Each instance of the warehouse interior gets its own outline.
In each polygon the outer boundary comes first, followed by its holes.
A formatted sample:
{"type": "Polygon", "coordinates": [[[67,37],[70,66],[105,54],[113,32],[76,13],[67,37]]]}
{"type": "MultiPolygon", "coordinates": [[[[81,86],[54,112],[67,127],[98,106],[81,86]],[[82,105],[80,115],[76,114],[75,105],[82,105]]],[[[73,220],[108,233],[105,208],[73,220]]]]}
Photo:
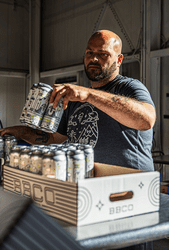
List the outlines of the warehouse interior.
{"type": "MultiPolygon", "coordinates": [[[[20,125],[19,119],[30,88],[35,82],[41,82],[53,85],[56,80],[60,82],[69,82],[83,86],[91,86],[85,74],[83,63],[84,54],[88,40],[95,31],[103,29],[113,31],[121,37],[123,43],[122,52],[124,56],[120,71],[122,75],[131,77],[140,80],[148,89],[156,106],[157,118],[154,128],[153,143],[152,152],[161,152],[165,155],[169,155],[169,139],[168,141],[169,128],[168,124],[169,120],[169,82],[168,84],[169,74],[168,66],[169,60],[169,1],[165,0],[66,0],[0,0],[0,30],[1,34],[0,43],[0,118],[3,127],[20,125]]],[[[154,244],[154,249],[169,249],[169,240],[165,239],[154,244]]]]}

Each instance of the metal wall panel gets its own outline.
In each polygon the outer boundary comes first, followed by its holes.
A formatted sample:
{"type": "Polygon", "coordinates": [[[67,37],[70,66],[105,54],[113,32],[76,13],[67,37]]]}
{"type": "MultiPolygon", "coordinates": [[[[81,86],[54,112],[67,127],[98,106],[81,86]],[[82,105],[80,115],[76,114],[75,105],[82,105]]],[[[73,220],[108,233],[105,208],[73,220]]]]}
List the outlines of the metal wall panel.
{"type": "Polygon", "coordinates": [[[21,78],[0,77],[0,118],[4,127],[8,126],[12,126],[20,124],[19,120],[23,107],[25,103],[25,80],[21,78]]]}
{"type": "MultiPolygon", "coordinates": [[[[169,70],[168,72],[169,64],[169,56],[166,57],[161,57],[161,82],[160,80],[161,88],[161,97],[159,105],[160,105],[161,109],[161,114],[162,120],[161,118],[162,134],[162,147],[163,151],[165,154],[169,154],[169,118],[163,118],[165,117],[169,117],[169,98],[166,93],[169,93],[169,70]]],[[[169,9],[169,1],[162,0],[161,19],[161,48],[164,49],[169,47],[169,17],[168,13],[169,9]]]]}
{"type": "Polygon", "coordinates": [[[28,70],[29,66],[28,33],[28,6],[25,1],[16,1],[19,4],[15,5],[14,4],[15,1],[6,1],[0,1],[0,35],[1,39],[0,40],[0,68],[4,68],[24,70],[28,70]]]}
{"type": "Polygon", "coordinates": [[[141,25],[140,20],[140,1],[131,0],[111,1],[106,7],[103,13],[103,8],[106,2],[105,0],[92,1],[86,0],[74,0],[70,1],[66,0],[62,1],[44,0],[42,6],[42,45],[41,66],[41,70],[44,71],[69,66],[83,63],[83,56],[86,48],[87,42],[99,22],[98,29],[109,29],[120,35],[123,41],[123,53],[130,53],[137,48],[140,32],[141,25]]]}

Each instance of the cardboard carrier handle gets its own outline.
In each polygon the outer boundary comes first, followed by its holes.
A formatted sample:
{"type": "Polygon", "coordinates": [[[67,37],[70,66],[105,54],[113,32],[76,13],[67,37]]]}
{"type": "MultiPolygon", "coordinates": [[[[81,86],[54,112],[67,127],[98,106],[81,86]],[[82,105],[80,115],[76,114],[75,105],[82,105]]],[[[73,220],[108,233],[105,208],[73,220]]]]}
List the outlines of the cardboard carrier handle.
{"type": "Polygon", "coordinates": [[[123,200],[132,199],[133,195],[134,195],[132,191],[128,191],[128,192],[115,193],[110,195],[110,197],[109,197],[111,202],[113,202],[123,200]]]}

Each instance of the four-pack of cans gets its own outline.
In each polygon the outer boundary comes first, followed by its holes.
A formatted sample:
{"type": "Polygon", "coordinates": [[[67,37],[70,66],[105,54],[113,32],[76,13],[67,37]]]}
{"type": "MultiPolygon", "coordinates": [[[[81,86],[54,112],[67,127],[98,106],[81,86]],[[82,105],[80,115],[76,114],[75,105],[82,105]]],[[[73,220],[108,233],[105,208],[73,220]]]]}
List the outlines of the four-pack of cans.
{"type": "Polygon", "coordinates": [[[47,146],[43,145],[39,145],[25,146],[16,145],[11,148],[9,156],[9,166],[16,168],[45,176],[51,178],[55,178],[64,181],[74,182],[76,183],[81,179],[90,178],[94,177],[94,151],[91,145],[84,145],[76,143],[70,143],[66,144],[51,144],[47,146]]]}
{"type": "Polygon", "coordinates": [[[42,130],[46,132],[54,133],[56,132],[60,122],[63,112],[63,98],[60,100],[58,105],[54,110],[53,105],[54,104],[48,102],[53,89],[50,85],[43,83],[34,83],[30,90],[24,107],[22,113],[20,117],[20,122],[25,125],[33,128],[42,130]]]}

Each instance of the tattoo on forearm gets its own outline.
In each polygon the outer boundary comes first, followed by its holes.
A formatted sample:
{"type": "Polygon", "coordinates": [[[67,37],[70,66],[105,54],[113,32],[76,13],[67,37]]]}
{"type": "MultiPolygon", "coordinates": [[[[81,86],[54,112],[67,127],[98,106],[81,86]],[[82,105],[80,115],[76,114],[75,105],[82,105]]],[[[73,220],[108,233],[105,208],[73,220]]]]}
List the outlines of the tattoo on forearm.
{"type": "Polygon", "coordinates": [[[41,132],[39,131],[35,133],[37,134],[36,135],[40,136],[34,140],[36,141],[37,142],[47,143],[49,139],[49,134],[45,132],[41,132]]]}
{"type": "Polygon", "coordinates": [[[133,98],[129,98],[124,96],[117,96],[119,95],[115,96],[111,99],[115,102],[121,100],[121,99],[125,101],[131,101],[136,102],[140,104],[143,104],[141,102],[133,98]]]}

